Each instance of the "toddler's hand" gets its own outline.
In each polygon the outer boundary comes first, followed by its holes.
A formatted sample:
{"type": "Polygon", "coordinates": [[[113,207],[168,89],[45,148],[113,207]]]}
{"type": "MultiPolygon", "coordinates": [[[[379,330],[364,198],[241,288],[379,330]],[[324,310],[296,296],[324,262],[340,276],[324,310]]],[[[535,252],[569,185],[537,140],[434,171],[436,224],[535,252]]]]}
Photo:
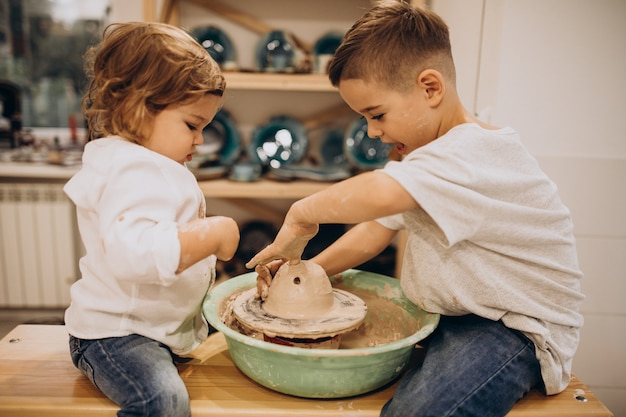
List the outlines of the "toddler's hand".
{"type": "Polygon", "coordinates": [[[257,283],[257,297],[264,301],[267,298],[272,280],[277,271],[284,262],[281,260],[277,260],[264,265],[256,265],[255,271],[257,274],[256,285],[257,283]]]}
{"type": "Polygon", "coordinates": [[[232,218],[220,216],[213,216],[206,219],[212,224],[218,227],[219,233],[214,237],[221,240],[215,253],[215,254],[220,261],[229,261],[234,255],[237,249],[239,243],[240,237],[238,225],[232,218]]]}
{"type": "Polygon", "coordinates": [[[180,273],[197,262],[211,255],[215,255],[219,260],[226,261],[230,260],[234,255],[239,243],[240,236],[237,223],[231,218],[222,216],[214,216],[206,218],[197,219],[191,222],[179,226],[178,237],[180,244],[180,256],[179,265],[176,273],[180,273]]]}

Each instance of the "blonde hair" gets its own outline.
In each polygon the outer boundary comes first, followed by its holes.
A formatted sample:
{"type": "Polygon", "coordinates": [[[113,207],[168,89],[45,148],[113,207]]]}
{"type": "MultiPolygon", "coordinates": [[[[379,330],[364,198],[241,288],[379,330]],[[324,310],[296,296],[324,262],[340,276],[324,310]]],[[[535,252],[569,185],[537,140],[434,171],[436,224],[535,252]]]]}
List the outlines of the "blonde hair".
{"type": "Polygon", "coordinates": [[[133,22],[112,24],[105,29],[102,42],[85,53],[85,68],[90,83],[82,101],[82,109],[90,131],[90,139],[117,134],[131,141],[142,142],[145,126],[162,110],[171,105],[183,105],[194,101],[206,94],[223,95],[226,83],[218,65],[201,45],[183,30],[166,24],[133,22]]]}
{"type": "Polygon", "coordinates": [[[436,69],[454,85],[456,76],[451,50],[448,27],[442,19],[434,13],[424,9],[414,7],[405,2],[396,0],[378,2],[352,26],[337,49],[329,65],[329,77],[332,84],[337,87],[342,79],[360,79],[379,82],[392,89],[400,91],[412,88],[417,77],[424,69],[436,69]]]}

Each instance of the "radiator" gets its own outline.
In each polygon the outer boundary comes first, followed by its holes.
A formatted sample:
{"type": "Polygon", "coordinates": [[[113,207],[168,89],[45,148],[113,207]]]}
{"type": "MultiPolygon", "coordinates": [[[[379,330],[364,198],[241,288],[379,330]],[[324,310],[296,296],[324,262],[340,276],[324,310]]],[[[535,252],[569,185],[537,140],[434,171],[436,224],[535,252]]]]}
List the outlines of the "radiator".
{"type": "Polygon", "coordinates": [[[67,307],[70,301],[69,288],[78,277],[78,260],[80,248],[76,224],[74,206],[62,190],[62,184],[31,183],[0,183],[0,307],[31,308],[67,307]]]}

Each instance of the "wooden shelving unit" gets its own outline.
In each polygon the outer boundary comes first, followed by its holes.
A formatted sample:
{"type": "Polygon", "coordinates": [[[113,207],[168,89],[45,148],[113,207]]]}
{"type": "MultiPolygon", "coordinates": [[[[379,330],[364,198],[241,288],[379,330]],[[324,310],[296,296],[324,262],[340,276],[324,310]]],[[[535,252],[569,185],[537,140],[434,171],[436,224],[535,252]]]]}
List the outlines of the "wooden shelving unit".
{"type": "Polygon", "coordinates": [[[285,74],[233,72],[225,72],[224,75],[227,81],[228,89],[245,90],[289,91],[312,92],[337,92],[336,88],[332,86],[326,74],[285,74]]]}
{"type": "MultiPolygon", "coordinates": [[[[332,92],[336,91],[325,74],[284,74],[237,72],[225,72],[229,89],[244,90],[287,91],[300,92],[332,92]]],[[[252,31],[261,35],[270,31],[271,27],[253,18],[238,11],[223,3],[207,0],[184,0],[190,3],[206,7],[208,9],[218,12],[228,18],[232,19],[252,31]]],[[[144,0],[144,20],[149,21],[156,20],[176,25],[180,24],[180,20],[178,8],[180,0],[163,0],[159,9],[155,0],[144,0]]]]}
{"type": "MultiPolygon", "coordinates": [[[[223,198],[256,211],[247,200],[266,199],[300,199],[328,187],[331,183],[298,180],[290,182],[285,182],[263,179],[252,182],[237,182],[226,179],[199,180],[199,184],[206,198],[223,198]]],[[[302,74],[238,72],[224,72],[228,90],[280,92],[311,92],[336,93],[337,89],[333,87],[325,74],[308,73],[302,74]]],[[[254,32],[261,34],[269,31],[270,27],[252,17],[240,12],[223,2],[218,2],[211,0],[143,0],[144,20],[149,21],[158,21],[180,25],[179,3],[184,1],[205,7],[233,20],[254,32]]],[[[335,113],[337,109],[333,108],[329,112],[335,113]]]]}
{"type": "Polygon", "coordinates": [[[199,181],[199,185],[206,197],[213,198],[242,199],[299,199],[324,189],[333,183],[306,181],[301,180],[289,182],[274,181],[265,179],[251,182],[238,182],[225,179],[213,179],[211,180],[199,181]]]}

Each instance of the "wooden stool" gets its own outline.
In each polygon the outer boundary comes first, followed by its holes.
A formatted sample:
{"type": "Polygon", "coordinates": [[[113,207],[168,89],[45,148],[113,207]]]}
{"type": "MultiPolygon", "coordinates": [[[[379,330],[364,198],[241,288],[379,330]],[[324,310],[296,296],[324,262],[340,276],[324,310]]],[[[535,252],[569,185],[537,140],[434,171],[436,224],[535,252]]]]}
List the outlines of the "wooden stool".
{"type": "MultiPolygon", "coordinates": [[[[83,374],[73,366],[70,358],[67,333],[64,326],[54,325],[19,325],[0,341],[0,416],[27,417],[115,416],[118,407],[99,392],[83,374]]],[[[338,400],[317,400],[297,398],[272,391],[257,384],[241,373],[231,360],[223,334],[218,333],[213,335],[194,352],[194,360],[179,366],[179,372],[187,387],[191,398],[192,416],[232,417],[271,416],[308,417],[333,416],[378,416],[383,405],[393,394],[396,384],[370,394],[338,400]]],[[[574,377],[566,390],[558,395],[547,397],[537,392],[532,392],[518,402],[507,417],[525,417],[590,416],[613,417],[612,413],[597,399],[581,381],[574,377]]]]}

